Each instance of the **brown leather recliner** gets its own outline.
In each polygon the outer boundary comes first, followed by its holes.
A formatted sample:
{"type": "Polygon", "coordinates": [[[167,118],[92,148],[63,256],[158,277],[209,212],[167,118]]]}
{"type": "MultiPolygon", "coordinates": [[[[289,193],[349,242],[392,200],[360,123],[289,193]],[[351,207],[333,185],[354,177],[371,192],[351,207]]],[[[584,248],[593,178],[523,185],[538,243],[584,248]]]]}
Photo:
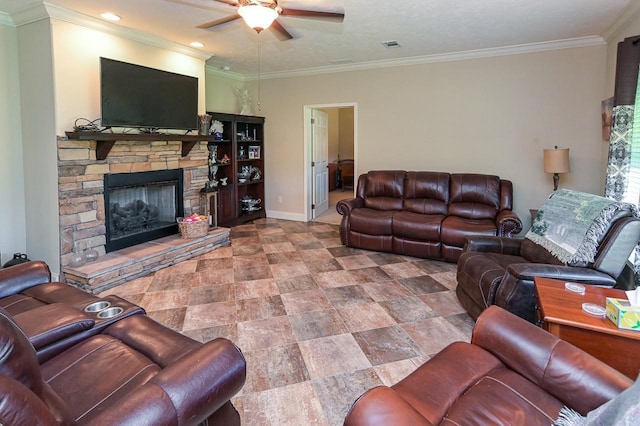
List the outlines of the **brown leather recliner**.
{"type": "MultiPolygon", "coordinates": [[[[39,365],[34,349],[23,332],[4,309],[0,310],[0,424],[9,425],[124,425],[196,425],[208,419],[214,424],[239,424],[239,415],[228,400],[242,388],[246,375],[246,363],[240,351],[227,339],[218,339],[202,344],[160,325],[145,315],[135,315],[121,319],[98,334],[87,338],[39,365]]],[[[46,321],[46,318],[31,318],[36,321],[46,321]]]]}
{"type": "Polygon", "coordinates": [[[609,228],[600,241],[594,262],[589,264],[564,265],[544,248],[528,239],[517,239],[494,237],[470,237],[458,261],[456,294],[461,304],[475,320],[487,306],[495,304],[531,322],[535,322],[537,298],[534,285],[535,276],[581,283],[614,287],[630,255],[640,239],[640,220],[634,217],[630,210],[620,210],[610,224],[609,228]]]}
{"type": "Polygon", "coordinates": [[[633,383],[630,379],[590,355],[496,306],[489,308],[479,317],[470,343],[458,342],[451,344],[397,384],[390,387],[381,386],[369,390],[355,402],[345,420],[345,426],[367,425],[404,426],[450,424],[467,426],[496,424],[521,425],[550,425],[565,404],[583,415],[612,399],[633,383]]]}
{"type": "Polygon", "coordinates": [[[39,362],[43,362],[74,344],[100,332],[113,323],[128,316],[145,313],[143,308],[114,295],[99,297],[64,283],[51,281],[51,274],[48,265],[41,261],[31,261],[0,270],[0,307],[4,308],[24,330],[36,350],[39,362]],[[97,302],[109,303],[109,308],[122,309],[117,315],[104,317],[98,310],[87,312],[86,308],[97,302]],[[47,319],[39,321],[30,321],[31,318],[47,319]]]}
{"type": "Polygon", "coordinates": [[[523,223],[512,210],[513,194],[512,183],[497,176],[480,174],[452,174],[441,172],[385,170],[369,172],[359,176],[355,198],[339,201],[336,206],[337,211],[343,216],[340,227],[341,240],[344,245],[371,250],[390,252],[424,258],[441,259],[452,262],[457,261],[467,238],[474,235],[510,236],[521,231],[523,223]]]}

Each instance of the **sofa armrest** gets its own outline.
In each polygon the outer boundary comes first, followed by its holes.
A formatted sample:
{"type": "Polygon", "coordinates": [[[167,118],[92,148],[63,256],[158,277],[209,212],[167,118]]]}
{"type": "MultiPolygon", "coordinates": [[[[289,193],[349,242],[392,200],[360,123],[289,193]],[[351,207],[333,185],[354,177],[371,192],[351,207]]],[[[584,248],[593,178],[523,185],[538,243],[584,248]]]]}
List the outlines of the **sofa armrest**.
{"type": "Polygon", "coordinates": [[[39,261],[31,261],[5,268],[0,268],[0,298],[2,298],[17,294],[28,288],[52,281],[49,268],[45,262],[39,261]]]}
{"type": "Polygon", "coordinates": [[[203,421],[222,406],[242,388],[246,378],[246,362],[238,348],[228,340],[220,338],[209,342],[186,355],[160,372],[144,385],[129,394],[123,401],[119,402],[117,408],[103,412],[91,422],[97,424],[138,425],[143,424],[166,425],[196,425],[203,421]]]}
{"type": "Polygon", "coordinates": [[[344,199],[339,201],[336,205],[336,209],[339,214],[344,216],[348,216],[355,208],[360,208],[364,206],[364,200],[360,198],[351,198],[349,199],[344,199]]]}
{"type": "Polygon", "coordinates": [[[490,306],[478,318],[472,337],[472,343],[481,347],[490,352],[510,368],[528,379],[567,405],[584,415],[589,411],[613,398],[633,383],[631,379],[583,351],[561,340],[540,328],[496,306],[490,306]]]}
{"type": "Polygon", "coordinates": [[[13,316],[14,320],[22,329],[35,349],[38,350],[50,344],[92,328],[95,324],[95,321],[83,312],[61,303],[55,303],[53,304],[45,305],[13,316]]]}
{"type": "Polygon", "coordinates": [[[497,213],[496,222],[499,236],[511,237],[512,235],[517,234],[521,232],[523,228],[523,224],[520,218],[511,210],[502,210],[497,213]]]}
{"type": "Polygon", "coordinates": [[[352,406],[344,422],[344,426],[370,425],[373,424],[403,426],[430,426],[433,424],[416,410],[394,390],[385,386],[378,386],[364,393],[352,406]]]}
{"type": "Polygon", "coordinates": [[[520,263],[518,264],[512,264],[508,266],[505,275],[510,275],[521,281],[525,280],[529,281],[533,281],[535,277],[539,277],[556,279],[568,281],[573,281],[588,284],[612,287],[616,284],[616,279],[607,274],[591,268],[535,263],[520,263]]]}
{"type": "Polygon", "coordinates": [[[467,239],[463,252],[489,252],[499,254],[518,256],[520,255],[520,248],[522,240],[520,239],[492,236],[474,236],[467,239]]]}

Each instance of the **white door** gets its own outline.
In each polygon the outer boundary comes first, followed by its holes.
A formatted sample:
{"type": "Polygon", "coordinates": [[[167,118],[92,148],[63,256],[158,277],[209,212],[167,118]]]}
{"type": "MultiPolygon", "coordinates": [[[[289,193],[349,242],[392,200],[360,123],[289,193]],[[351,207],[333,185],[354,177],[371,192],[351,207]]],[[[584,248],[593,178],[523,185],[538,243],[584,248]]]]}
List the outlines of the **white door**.
{"type": "Polygon", "coordinates": [[[317,217],[328,209],[328,115],[326,112],[314,109],[312,112],[312,150],[313,156],[312,160],[313,192],[312,202],[314,207],[313,210],[313,218],[317,217]]]}

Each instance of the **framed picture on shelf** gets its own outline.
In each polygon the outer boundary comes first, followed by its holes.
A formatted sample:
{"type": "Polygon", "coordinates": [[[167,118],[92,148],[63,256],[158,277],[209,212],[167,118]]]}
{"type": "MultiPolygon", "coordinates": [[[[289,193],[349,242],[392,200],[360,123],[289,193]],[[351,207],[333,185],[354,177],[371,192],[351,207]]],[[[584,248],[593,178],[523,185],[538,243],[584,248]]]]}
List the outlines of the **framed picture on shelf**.
{"type": "Polygon", "coordinates": [[[248,155],[249,155],[249,159],[260,159],[260,146],[249,146],[249,150],[248,155]]]}

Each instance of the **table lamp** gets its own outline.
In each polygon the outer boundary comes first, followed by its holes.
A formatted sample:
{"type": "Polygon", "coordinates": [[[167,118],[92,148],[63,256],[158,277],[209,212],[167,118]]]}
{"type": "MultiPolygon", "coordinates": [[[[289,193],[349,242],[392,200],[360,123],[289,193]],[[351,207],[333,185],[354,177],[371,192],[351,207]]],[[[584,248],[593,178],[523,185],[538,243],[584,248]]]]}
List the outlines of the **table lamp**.
{"type": "Polygon", "coordinates": [[[567,173],[570,171],[569,156],[569,148],[563,148],[559,149],[556,145],[554,149],[543,149],[544,157],[544,173],[553,173],[554,191],[556,191],[558,187],[560,173],[567,173]]]}

